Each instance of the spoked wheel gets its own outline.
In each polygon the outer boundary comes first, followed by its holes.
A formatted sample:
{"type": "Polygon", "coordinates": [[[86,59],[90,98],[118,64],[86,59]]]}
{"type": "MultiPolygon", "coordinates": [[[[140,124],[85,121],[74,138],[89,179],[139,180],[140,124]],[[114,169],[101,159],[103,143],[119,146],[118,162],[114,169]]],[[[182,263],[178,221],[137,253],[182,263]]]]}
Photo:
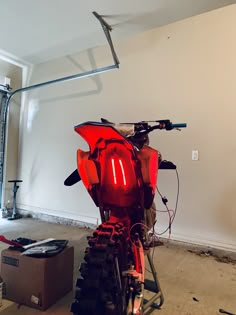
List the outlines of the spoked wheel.
{"type": "Polygon", "coordinates": [[[102,224],[94,231],[93,236],[89,237],[88,240],[89,247],[86,248],[84,260],[80,268],[80,276],[77,281],[75,299],[71,307],[71,312],[75,315],[125,315],[127,306],[126,289],[127,284],[126,277],[122,277],[122,272],[127,270],[129,253],[128,252],[128,247],[126,242],[127,234],[126,227],[125,229],[121,223],[116,224],[107,222],[102,224]]]}

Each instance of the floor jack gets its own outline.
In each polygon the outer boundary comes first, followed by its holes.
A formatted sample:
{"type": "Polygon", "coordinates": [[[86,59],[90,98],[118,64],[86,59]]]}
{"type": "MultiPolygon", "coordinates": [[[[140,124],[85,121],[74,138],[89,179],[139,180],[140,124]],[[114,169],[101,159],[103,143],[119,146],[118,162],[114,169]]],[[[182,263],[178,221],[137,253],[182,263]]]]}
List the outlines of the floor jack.
{"type": "Polygon", "coordinates": [[[14,183],[13,188],[13,203],[12,216],[11,216],[6,219],[10,220],[14,220],[22,218],[21,217],[21,216],[18,212],[17,214],[16,205],[16,195],[18,190],[20,186],[16,184],[24,181],[20,180],[10,180],[8,182],[10,183],[14,183]]]}

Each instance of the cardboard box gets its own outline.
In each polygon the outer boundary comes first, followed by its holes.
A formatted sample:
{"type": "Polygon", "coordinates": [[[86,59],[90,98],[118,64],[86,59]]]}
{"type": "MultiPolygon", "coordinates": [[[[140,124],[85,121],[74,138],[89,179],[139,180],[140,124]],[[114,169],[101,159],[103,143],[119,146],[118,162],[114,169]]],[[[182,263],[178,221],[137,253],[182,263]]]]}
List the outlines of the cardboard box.
{"type": "Polygon", "coordinates": [[[66,247],[63,251],[55,256],[44,258],[35,258],[22,255],[17,251],[8,250],[8,249],[2,251],[1,258],[1,276],[5,284],[6,298],[19,304],[23,304],[35,308],[42,310],[45,310],[61,298],[73,288],[73,274],[74,252],[74,247],[66,247]]]}

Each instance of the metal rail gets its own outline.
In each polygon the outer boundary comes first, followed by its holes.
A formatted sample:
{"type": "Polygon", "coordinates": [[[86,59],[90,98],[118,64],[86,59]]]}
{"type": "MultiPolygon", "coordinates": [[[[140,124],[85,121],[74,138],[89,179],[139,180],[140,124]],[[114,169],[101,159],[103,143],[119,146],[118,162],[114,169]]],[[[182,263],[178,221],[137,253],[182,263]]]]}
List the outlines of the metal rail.
{"type": "Polygon", "coordinates": [[[110,25],[96,12],[93,12],[94,16],[98,19],[101,25],[105,35],[110,48],[114,64],[107,66],[95,69],[81,73],[64,77],[49,81],[44,82],[26,87],[22,88],[16,90],[11,92],[8,90],[7,96],[7,100],[1,103],[2,106],[1,111],[1,125],[0,130],[1,128],[0,149],[0,209],[2,209],[2,200],[4,185],[3,186],[4,176],[5,159],[6,141],[6,132],[7,124],[10,102],[12,98],[15,94],[20,93],[47,86],[63,82],[82,78],[95,75],[101,73],[109,71],[114,69],[118,69],[120,63],[115,51],[114,47],[110,33],[112,29],[110,25]]]}
{"type": "MultiPolygon", "coordinates": [[[[1,196],[2,198],[3,187],[4,163],[5,153],[5,149],[6,127],[5,114],[5,110],[7,102],[9,90],[5,85],[4,87],[0,87],[0,198],[1,196]]],[[[1,203],[1,198],[0,199],[0,205],[1,203]]]]}

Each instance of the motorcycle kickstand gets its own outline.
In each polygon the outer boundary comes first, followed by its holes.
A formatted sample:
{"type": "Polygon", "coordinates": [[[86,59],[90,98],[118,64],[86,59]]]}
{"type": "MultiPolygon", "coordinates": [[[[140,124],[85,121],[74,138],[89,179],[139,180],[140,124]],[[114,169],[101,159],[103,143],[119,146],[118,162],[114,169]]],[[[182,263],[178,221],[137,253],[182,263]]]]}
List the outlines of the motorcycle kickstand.
{"type": "Polygon", "coordinates": [[[150,266],[153,277],[153,280],[150,280],[146,279],[144,283],[144,289],[149,291],[155,293],[149,300],[145,299],[144,298],[143,314],[146,315],[149,308],[160,309],[164,302],[164,296],[160,286],[159,280],[158,279],[156,270],[151,257],[150,252],[149,252],[146,254],[148,259],[149,265],[150,266]],[[159,299],[159,303],[158,303],[155,301],[159,299]]]}

